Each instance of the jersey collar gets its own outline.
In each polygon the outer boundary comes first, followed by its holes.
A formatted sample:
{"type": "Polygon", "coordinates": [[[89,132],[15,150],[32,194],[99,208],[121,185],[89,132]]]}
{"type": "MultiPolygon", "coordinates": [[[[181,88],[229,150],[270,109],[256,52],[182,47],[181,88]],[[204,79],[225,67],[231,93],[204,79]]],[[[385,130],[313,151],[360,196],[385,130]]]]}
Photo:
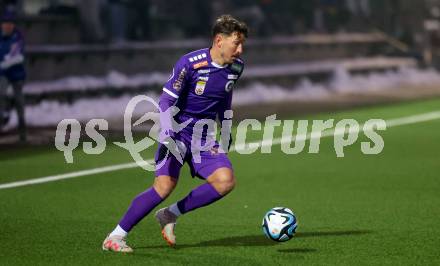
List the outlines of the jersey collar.
{"type": "Polygon", "coordinates": [[[218,64],[212,60],[210,53],[210,51],[212,47],[209,47],[208,50],[208,62],[213,66],[220,69],[226,68],[229,64],[221,65],[218,64]]]}

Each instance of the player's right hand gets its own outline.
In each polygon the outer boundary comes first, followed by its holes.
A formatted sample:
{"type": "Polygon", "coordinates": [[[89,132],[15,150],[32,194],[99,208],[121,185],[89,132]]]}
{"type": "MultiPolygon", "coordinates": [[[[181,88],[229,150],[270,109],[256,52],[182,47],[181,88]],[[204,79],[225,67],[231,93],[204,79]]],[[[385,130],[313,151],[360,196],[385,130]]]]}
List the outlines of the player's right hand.
{"type": "Polygon", "coordinates": [[[168,136],[166,135],[162,137],[164,138],[160,138],[159,151],[159,161],[163,160],[164,159],[171,153],[179,162],[183,163],[183,159],[186,153],[186,147],[184,143],[174,138],[175,134],[172,134],[173,137],[168,136]]]}

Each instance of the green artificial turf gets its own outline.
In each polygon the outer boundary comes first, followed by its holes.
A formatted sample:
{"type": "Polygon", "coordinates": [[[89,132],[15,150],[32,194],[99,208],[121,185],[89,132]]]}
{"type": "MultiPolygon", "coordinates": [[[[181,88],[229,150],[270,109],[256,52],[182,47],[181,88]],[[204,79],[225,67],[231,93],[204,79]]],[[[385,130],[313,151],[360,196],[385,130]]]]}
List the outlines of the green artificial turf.
{"type": "MultiPolygon", "coordinates": [[[[129,255],[108,253],[101,250],[102,241],[118,222],[134,196],[151,185],[154,173],[135,168],[41,184],[0,190],[0,265],[135,265],[310,265],[396,265],[440,265],[440,119],[426,122],[392,127],[380,133],[386,145],[380,155],[366,155],[361,152],[360,143],[368,140],[362,132],[356,144],[345,148],[345,158],[336,158],[332,137],[322,138],[319,154],[309,154],[305,151],[296,155],[287,155],[281,152],[279,145],[272,146],[272,154],[241,155],[235,152],[230,154],[238,181],[236,189],[224,199],[212,205],[187,214],[179,219],[176,230],[178,244],[176,248],[169,248],[161,238],[159,226],[150,214],[135,228],[127,239],[136,251],[129,255]],[[288,242],[276,243],[266,239],[261,230],[261,220],[266,211],[275,206],[290,207],[297,216],[299,225],[296,236],[288,242]]],[[[109,145],[102,155],[85,155],[79,148],[75,153],[75,164],[67,165],[64,161],[63,154],[51,146],[21,150],[14,154],[0,151],[0,183],[41,177],[131,161],[128,152],[114,145],[109,145]]],[[[389,119],[440,110],[440,100],[426,101],[316,115],[309,119],[333,119],[353,118],[362,122],[371,118],[389,119]]],[[[177,189],[161,206],[169,205],[187,194],[194,186],[201,184],[201,180],[190,178],[188,168],[184,167],[177,189]]],[[[258,139],[262,134],[256,133],[248,139],[258,139]]],[[[152,157],[152,151],[145,157],[152,157]]]]}

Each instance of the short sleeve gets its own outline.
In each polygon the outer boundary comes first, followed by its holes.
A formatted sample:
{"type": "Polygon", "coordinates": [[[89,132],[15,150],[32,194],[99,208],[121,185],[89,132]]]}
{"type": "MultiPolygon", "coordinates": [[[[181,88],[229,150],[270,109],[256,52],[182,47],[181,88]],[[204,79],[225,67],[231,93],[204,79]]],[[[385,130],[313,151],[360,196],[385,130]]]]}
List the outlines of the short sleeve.
{"type": "Polygon", "coordinates": [[[185,57],[182,57],[175,65],[173,68],[172,72],[168,80],[165,84],[163,88],[163,91],[168,94],[174,98],[178,98],[182,90],[186,86],[188,74],[188,70],[187,61],[185,57]]]}

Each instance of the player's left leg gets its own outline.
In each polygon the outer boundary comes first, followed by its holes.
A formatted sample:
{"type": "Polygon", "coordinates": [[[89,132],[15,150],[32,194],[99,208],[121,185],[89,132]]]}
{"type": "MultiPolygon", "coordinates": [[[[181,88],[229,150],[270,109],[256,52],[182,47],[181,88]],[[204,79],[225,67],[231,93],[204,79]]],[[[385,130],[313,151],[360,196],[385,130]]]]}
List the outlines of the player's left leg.
{"type": "Polygon", "coordinates": [[[179,216],[195,209],[206,206],[220,199],[233,190],[235,186],[235,178],[233,174],[232,169],[227,167],[222,167],[217,169],[206,179],[206,183],[199,186],[194,189],[184,198],[171,206],[169,209],[179,216]]]}
{"type": "Polygon", "coordinates": [[[218,168],[213,174],[208,177],[207,181],[221,196],[222,197],[229,193],[234,189],[236,182],[232,169],[227,167],[221,167],[223,168],[218,168]]]}
{"type": "Polygon", "coordinates": [[[232,191],[235,186],[235,179],[230,161],[225,154],[212,154],[206,153],[202,155],[202,163],[198,164],[192,163],[195,173],[202,178],[206,179],[206,183],[199,186],[192,190],[186,197],[167,208],[163,208],[156,213],[156,217],[162,225],[168,223],[173,225],[170,230],[163,232],[164,237],[168,244],[175,245],[174,226],[176,219],[181,215],[201,207],[209,205],[220,199],[232,191]]]}
{"type": "Polygon", "coordinates": [[[200,177],[206,180],[207,182],[194,189],[183,199],[179,201],[174,205],[171,206],[170,210],[175,212],[179,215],[210,204],[218,200],[232,191],[235,186],[235,179],[232,168],[232,165],[229,159],[225,153],[219,153],[217,149],[214,148],[209,151],[200,152],[201,159],[198,163],[193,160],[189,163],[192,170],[192,175],[200,177]]]}

